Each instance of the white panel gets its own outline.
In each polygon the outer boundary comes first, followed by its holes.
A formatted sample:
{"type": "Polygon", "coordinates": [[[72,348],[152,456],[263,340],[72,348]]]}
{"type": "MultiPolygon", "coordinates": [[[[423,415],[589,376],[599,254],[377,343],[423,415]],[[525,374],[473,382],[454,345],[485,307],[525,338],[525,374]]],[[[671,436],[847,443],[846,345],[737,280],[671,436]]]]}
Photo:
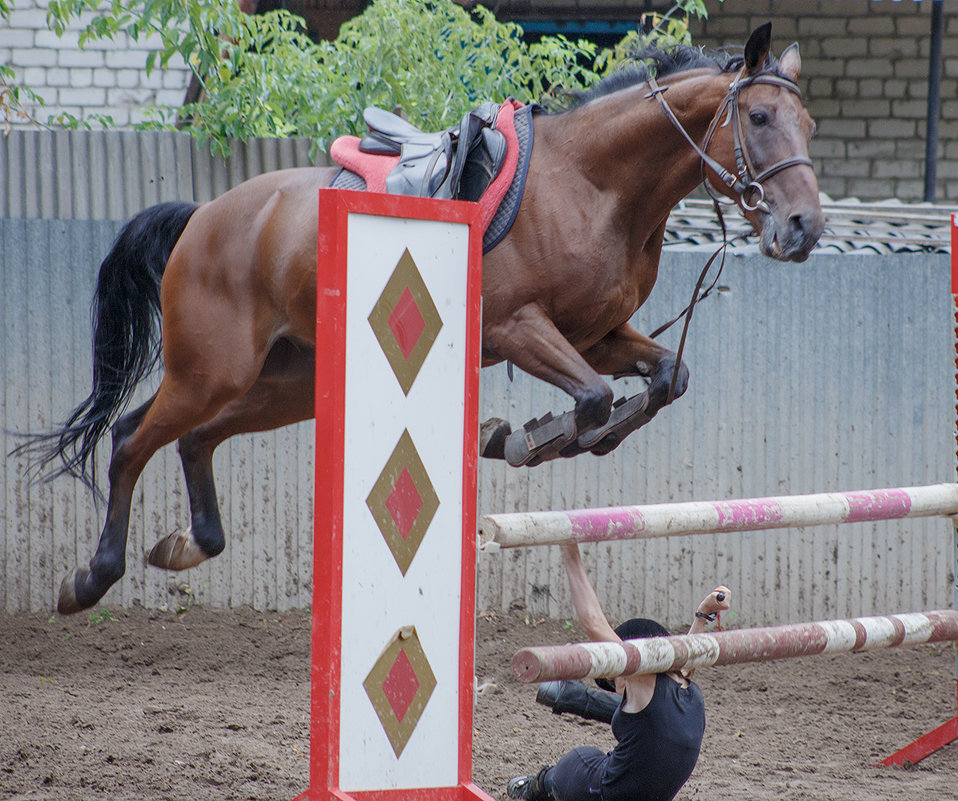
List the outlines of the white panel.
{"type": "Polygon", "coordinates": [[[349,217],[347,276],[346,381],[341,720],[350,722],[340,728],[340,788],[348,792],[371,789],[455,786],[458,781],[459,654],[462,504],[462,475],[465,377],[466,271],[468,260],[468,226],[455,224],[353,215],[349,217]],[[443,325],[407,397],[403,392],[367,319],[388,279],[407,247],[439,312],[443,325]],[[404,431],[408,430],[439,500],[439,507],[406,574],[402,575],[365,501],[404,431]],[[397,758],[362,684],[396,630],[414,624],[437,685],[404,751],[397,758]]]}

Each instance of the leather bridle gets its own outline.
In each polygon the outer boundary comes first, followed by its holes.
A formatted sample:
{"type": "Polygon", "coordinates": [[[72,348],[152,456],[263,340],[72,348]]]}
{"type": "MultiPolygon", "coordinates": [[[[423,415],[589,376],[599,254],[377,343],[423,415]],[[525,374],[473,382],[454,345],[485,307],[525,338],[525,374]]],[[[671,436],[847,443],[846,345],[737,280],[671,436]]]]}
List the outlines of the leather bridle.
{"type": "Polygon", "coordinates": [[[770,214],[765,198],[763,181],[792,166],[813,166],[809,157],[797,156],[783,159],[756,174],[754,165],[749,155],[738,101],[740,92],[745,88],[757,84],[771,85],[786,89],[801,98],[801,91],[796,83],[769,70],[743,77],[744,66],[732,81],[725,99],[714,116],[701,147],[692,139],[666,101],[663,94],[669,87],[659,86],[653,75],[648,78],[650,92],[644,97],[657,99],[668,118],[700,157],[702,180],[705,189],[714,202],[723,236],[723,243],[707,262],[698,279],[690,302],[679,315],[659,328],[651,335],[653,339],[680,319],[685,319],[666,402],[670,404],[674,398],[687,334],[695,304],[709,294],[721,275],[729,243],[720,204],[730,202],[718,193],[707,179],[705,167],[711,168],[731,190],[738,194],[741,207],[746,211],[760,210],[770,214]],[[736,172],[732,173],[706,153],[716,129],[732,123],[733,147],[736,163],[736,172]],[[708,288],[702,291],[702,286],[712,264],[721,253],[722,257],[718,271],[708,288]]]}
{"type": "Polygon", "coordinates": [[[727,186],[739,195],[741,206],[747,211],[761,209],[767,212],[763,182],[779,172],[793,166],[813,166],[809,157],[799,156],[784,159],[756,174],[754,164],[749,156],[739,104],[739,95],[742,90],[756,84],[771,85],[786,89],[801,98],[801,91],[796,83],[771,71],[766,71],[743,77],[744,68],[738,72],[730,85],[725,99],[713,118],[702,146],[698,145],[687,132],[664,98],[664,93],[669,87],[659,86],[653,75],[647,79],[651,91],[645,98],[657,98],[665,114],[699,156],[701,160],[702,182],[710,197],[717,203],[725,201],[706,179],[705,168],[710,167],[727,186]],[[727,125],[732,121],[733,147],[736,163],[736,172],[732,173],[706,153],[713,136],[718,127],[727,125]]]}

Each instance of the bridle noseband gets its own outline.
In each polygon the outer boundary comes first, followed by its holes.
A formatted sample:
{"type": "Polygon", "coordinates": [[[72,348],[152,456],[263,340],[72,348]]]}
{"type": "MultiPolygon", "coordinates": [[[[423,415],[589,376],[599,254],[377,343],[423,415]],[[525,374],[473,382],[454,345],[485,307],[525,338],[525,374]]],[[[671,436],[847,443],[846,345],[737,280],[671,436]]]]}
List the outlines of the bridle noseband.
{"type": "Polygon", "coordinates": [[[725,99],[715,115],[706,135],[703,145],[699,146],[687,132],[664,98],[664,92],[669,88],[659,86],[652,75],[647,79],[651,90],[646,98],[655,97],[670,120],[700,157],[703,185],[715,203],[728,202],[718,194],[705,177],[706,166],[712,169],[728,187],[738,194],[743,210],[752,211],[761,208],[766,212],[764,181],[781,171],[790,167],[799,165],[812,166],[811,160],[803,155],[781,160],[757,174],[748,153],[738,100],[742,89],[755,84],[771,85],[786,89],[801,98],[801,91],[796,83],[773,72],[766,71],[743,77],[743,67],[734,78],[725,99]],[[732,173],[705,152],[717,128],[732,121],[733,147],[736,163],[736,173],[732,173]],[[720,123],[724,115],[726,120],[720,123]]]}

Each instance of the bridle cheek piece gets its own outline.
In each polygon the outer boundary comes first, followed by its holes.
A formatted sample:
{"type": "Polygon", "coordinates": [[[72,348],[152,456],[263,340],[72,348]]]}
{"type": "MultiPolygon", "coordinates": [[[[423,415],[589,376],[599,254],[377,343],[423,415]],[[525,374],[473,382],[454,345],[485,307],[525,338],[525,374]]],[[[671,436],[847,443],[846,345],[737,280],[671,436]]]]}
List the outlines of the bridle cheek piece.
{"type": "Polygon", "coordinates": [[[801,98],[801,91],[796,83],[775,73],[767,71],[744,77],[741,69],[730,85],[725,99],[715,115],[706,135],[703,145],[699,146],[688,134],[664,98],[664,93],[668,87],[660,87],[653,76],[648,78],[650,91],[646,98],[655,97],[670,120],[699,156],[701,160],[702,182],[709,196],[717,203],[729,202],[720,196],[706,179],[705,168],[710,167],[729,188],[738,194],[741,207],[746,211],[760,210],[770,212],[765,200],[764,181],[781,171],[793,166],[813,166],[809,157],[799,156],[783,159],[757,174],[748,153],[738,100],[742,89],[755,84],[771,85],[786,89],[801,98]],[[736,163],[736,173],[730,172],[705,152],[716,130],[732,122],[733,146],[736,163]],[[726,121],[718,124],[724,115],[726,121]]]}

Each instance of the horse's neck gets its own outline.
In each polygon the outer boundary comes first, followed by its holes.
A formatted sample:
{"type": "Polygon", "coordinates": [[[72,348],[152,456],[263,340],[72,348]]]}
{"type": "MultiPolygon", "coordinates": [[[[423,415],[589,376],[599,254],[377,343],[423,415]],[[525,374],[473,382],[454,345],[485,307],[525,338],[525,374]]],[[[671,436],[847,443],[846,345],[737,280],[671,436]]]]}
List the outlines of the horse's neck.
{"type": "MultiPolygon", "coordinates": [[[[550,140],[558,148],[569,148],[568,164],[601,192],[615,195],[619,213],[635,220],[636,224],[648,226],[650,233],[658,229],[674,206],[694,189],[701,179],[700,158],[668,118],[657,100],[649,95],[649,84],[641,84],[591,102],[572,112],[555,117],[557,128],[550,140]]],[[[713,118],[727,91],[728,81],[712,72],[698,71],[677,76],[667,83],[666,99],[685,129],[694,141],[701,143],[713,118]]]]}

